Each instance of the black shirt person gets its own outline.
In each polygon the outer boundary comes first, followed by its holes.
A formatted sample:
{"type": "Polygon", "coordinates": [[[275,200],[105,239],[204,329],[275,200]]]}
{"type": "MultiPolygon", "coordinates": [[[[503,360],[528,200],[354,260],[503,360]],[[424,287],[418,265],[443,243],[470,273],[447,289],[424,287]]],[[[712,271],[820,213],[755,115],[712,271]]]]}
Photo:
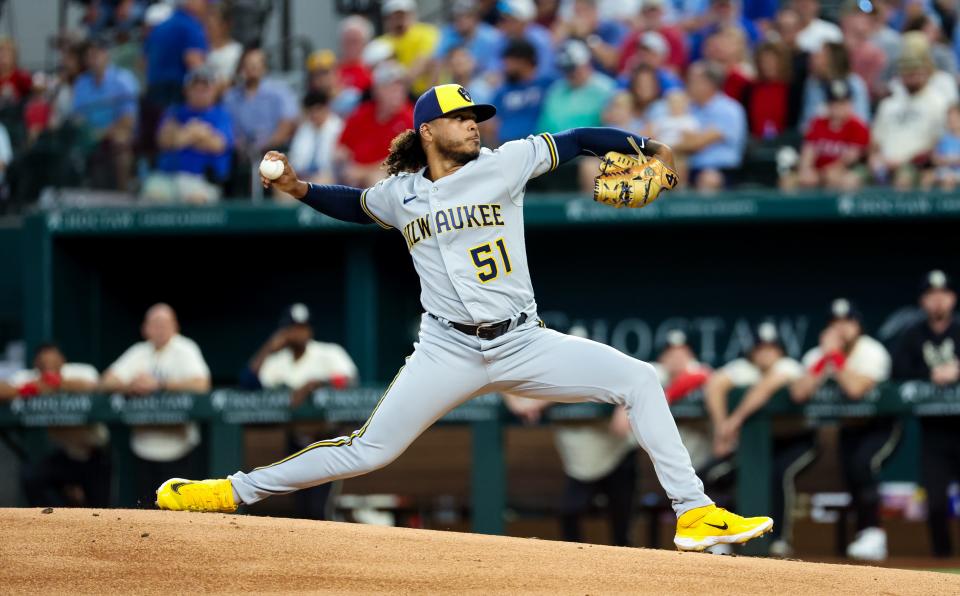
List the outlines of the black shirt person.
{"type": "MultiPolygon", "coordinates": [[[[956,384],[960,378],[960,364],[957,354],[960,343],[960,324],[955,317],[956,293],[950,278],[943,271],[933,270],[923,278],[919,302],[927,317],[904,330],[893,353],[893,377],[899,380],[927,380],[938,385],[956,384]]],[[[921,417],[922,437],[922,469],[923,483],[928,496],[928,520],[934,557],[949,557],[952,549],[949,531],[947,489],[950,482],[960,478],[960,442],[955,439],[960,417],[921,417]]]]}

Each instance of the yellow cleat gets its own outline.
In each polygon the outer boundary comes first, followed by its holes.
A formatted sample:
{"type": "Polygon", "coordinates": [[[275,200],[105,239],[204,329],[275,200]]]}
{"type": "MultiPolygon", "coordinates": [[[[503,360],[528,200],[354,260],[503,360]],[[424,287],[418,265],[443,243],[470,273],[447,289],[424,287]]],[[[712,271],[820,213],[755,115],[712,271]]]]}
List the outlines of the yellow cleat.
{"type": "Polygon", "coordinates": [[[679,550],[688,551],[701,551],[717,544],[725,544],[744,543],[773,529],[773,520],[768,517],[757,517],[745,518],[712,504],[707,506],[696,508],[683,513],[678,520],[674,543],[679,550]]]}
{"type": "Polygon", "coordinates": [[[229,479],[212,479],[197,481],[178,478],[173,478],[164,482],[156,491],[156,504],[158,508],[176,511],[233,512],[238,508],[233,496],[232,484],[229,479]]]}

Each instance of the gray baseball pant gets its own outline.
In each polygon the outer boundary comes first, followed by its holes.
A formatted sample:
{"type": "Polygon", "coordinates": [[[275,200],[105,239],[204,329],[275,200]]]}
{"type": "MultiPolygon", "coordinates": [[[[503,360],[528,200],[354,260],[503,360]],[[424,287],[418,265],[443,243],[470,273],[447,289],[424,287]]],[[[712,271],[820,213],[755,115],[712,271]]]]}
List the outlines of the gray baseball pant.
{"type": "Polygon", "coordinates": [[[653,367],[606,345],[541,327],[536,316],[492,341],[470,336],[424,314],[415,350],[394,379],[364,425],[350,435],[316,443],[276,463],[246,473],[240,472],[229,476],[236,493],[244,503],[251,504],[271,496],[368,473],[392,462],[426,429],[452,409],[480,394],[497,392],[564,403],[590,401],[624,406],[639,444],[650,456],[658,478],[678,516],[689,509],[711,504],[691,464],[653,367]]]}

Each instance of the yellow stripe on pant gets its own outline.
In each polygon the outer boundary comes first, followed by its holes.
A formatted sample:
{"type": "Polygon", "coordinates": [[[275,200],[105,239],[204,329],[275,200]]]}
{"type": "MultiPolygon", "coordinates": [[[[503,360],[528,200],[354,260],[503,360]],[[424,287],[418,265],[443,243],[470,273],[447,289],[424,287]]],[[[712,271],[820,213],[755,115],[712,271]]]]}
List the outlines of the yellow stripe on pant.
{"type": "Polygon", "coordinates": [[[400,369],[384,392],[366,421],[360,429],[354,431],[350,436],[341,438],[337,440],[326,440],[313,443],[301,450],[283,459],[271,464],[255,468],[254,471],[273,467],[290,461],[314,449],[321,447],[331,447],[350,446],[354,439],[362,437],[377,411],[405,367],[405,366],[400,369]]]}

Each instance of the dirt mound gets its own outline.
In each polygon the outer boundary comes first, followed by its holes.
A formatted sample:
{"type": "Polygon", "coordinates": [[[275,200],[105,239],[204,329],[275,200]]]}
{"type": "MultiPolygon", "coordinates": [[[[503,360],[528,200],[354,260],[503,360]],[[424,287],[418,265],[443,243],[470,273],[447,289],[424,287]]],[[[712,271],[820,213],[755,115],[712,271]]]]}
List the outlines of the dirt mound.
{"type": "Polygon", "coordinates": [[[933,594],[960,593],[960,577],[945,574],[641,549],[618,548],[524,539],[247,516],[120,510],[57,509],[47,514],[38,509],[0,509],[0,584],[4,593],[52,593],[319,592],[431,592],[540,592],[590,594],[609,593],[749,593],[780,594],[868,593],[933,594]]]}

